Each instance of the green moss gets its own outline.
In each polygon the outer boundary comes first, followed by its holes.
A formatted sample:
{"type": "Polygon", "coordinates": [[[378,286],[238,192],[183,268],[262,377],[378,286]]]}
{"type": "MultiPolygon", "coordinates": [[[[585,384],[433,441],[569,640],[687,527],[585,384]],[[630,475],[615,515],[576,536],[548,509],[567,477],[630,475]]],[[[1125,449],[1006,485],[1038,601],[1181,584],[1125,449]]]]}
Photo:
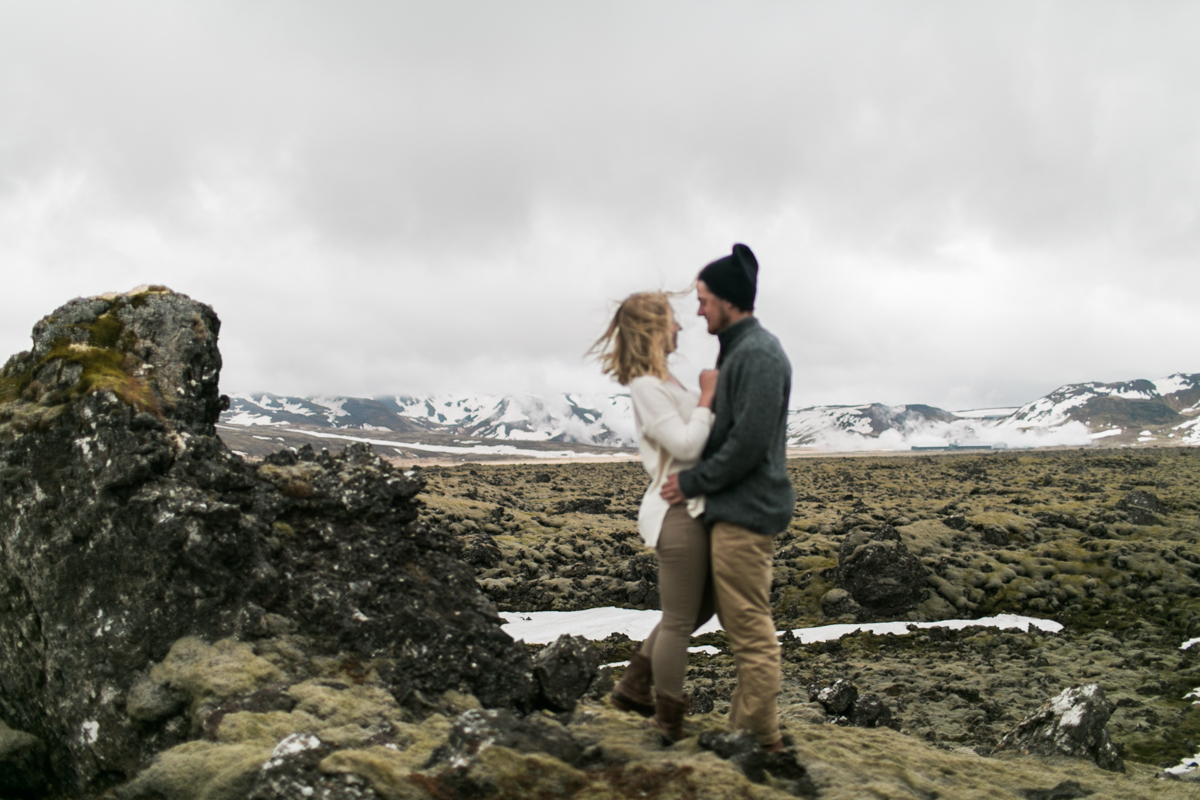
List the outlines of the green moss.
{"type": "Polygon", "coordinates": [[[37,369],[41,364],[30,352],[23,352],[12,357],[0,369],[0,405],[5,405],[13,402],[25,395],[26,391],[33,382],[37,369]]]}
{"type": "Polygon", "coordinates": [[[366,778],[382,797],[403,800],[434,797],[420,786],[420,782],[412,773],[422,765],[419,757],[425,757],[433,748],[426,750],[414,748],[402,751],[380,746],[337,751],[320,762],[319,769],[323,774],[355,774],[366,778]]]}
{"type": "Polygon", "coordinates": [[[138,338],[121,320],[118,313],[130,298],[116,298],[107,310],[89,323],[69,326],[62,337],[52,342],[48,353],[36,361],[31,357],[11,360],[0,374],[0,404],[8,404],[22,399],[45,407],[60,406],[100,391],[110,391],[124,402],[140,411],[148,411],[162,417],[161,399],[157,397],[150,384],[132,373],[141,362],[129,354],[137,346],[138,338]],[[34,384],[37,372],[56,361],[81,367],[78,379],[71,387],[39,387],[34,384]]]}
{"type": "Polygon", "coordinates": [[[150,676],[156,683],[171,686],[187,693],[194,705],[249,693],[283,677],[281,671],[269,661],[255,654],[250,645],[230,639],[221,640],[211,645],[197,638],[185,637],[175,642],[164,660],[152,668],[150,676]]]}
{"type": "Polygon", "coordinates": [[[1200,706],[1188,706],[1173,720],[1164,720],[1159,730],[1141,735],[1127,738],[1124,742],[1124,757],[1129,760],[1150,764],[1158,764],[1166,762],[1177,762],[1181,759],[1196,756],[1196,742],[1200,740],[1200,706]]]}
{"type": "Polygon", "coordinates": [[[19,365],[15,365],[11,362],[0,371],[0,404],[6,404],[16,401],[33,380],[33,369],[21,369],[19,365]]]}
{"type": "Polygon", "coordinates": [[[1015,535],[1022,536],[1028,533],[1036,527],[1034,520],[1015,514],[999,511],[986,511],[988,512],[975,513],[966,515],[966,520],[969,525],[978,529],[982,529],[990,525],[1004,529],[1015,535]]]}
{"type": "Polygon", "coordinates": [[[168,797],[177,800],[238,800],[247,796],[253,786],[261,766],[271,755],[273,744],[241,745],[221,745],[203,741],[192,741],[164,752],[126,788],[127,796],[146,797],[168,797]]]}
{"type": "Polygon", "coordinates": [[[789,620],[789,626],[799,626],[810,624],[818,624],[822,617],[821,613],[820,598],[827,589],[824,581],[816,580],[822,585],[816,586],[810,584],[802,589],[794,586],[789,586],[782,589],[779,598],[774,607],[776,619],[789,620]]]}
{"type": "Polygon", "coordinates": [[[138,410],[161,414],[158,401],[150,385],[125,371],[127,356],[118,350],[68,342],[60,339],[40,363],[45,364],[57,359],[78,364],[82,369],[79,379],[68,395],[67,400],[77,400],[95,392],[110,391],[123,401],[138,410]]]}
{"type": "Polygon", "coordinates": [[[98,316],[89,328],[91,344],[96,347],[112,349],[117,347],[125,326],[111,310],[98,316]]]}
{"type": "Polygon", "coordinates": [[[139,410],[161,414],[158,400],[149,384],[130,374],[130,364],[126,351],[136,343],[136,338],[117,317],[114,306],[109,311],[98,316],[89,326],[77,326],[87,342],[73,341],[66,336],[54,341],[48,353],[38,361],[28,358],[11,360],[0,373],[0,405],[15,402],[27,394],[39,370],[55,361],[77,364],[81,369],[77,382],[64,393],[55,392],[44,398],[34,395],[26,399],[46,405],[62,405],[98,391],[111,391],[123,401],[139,410]]]}

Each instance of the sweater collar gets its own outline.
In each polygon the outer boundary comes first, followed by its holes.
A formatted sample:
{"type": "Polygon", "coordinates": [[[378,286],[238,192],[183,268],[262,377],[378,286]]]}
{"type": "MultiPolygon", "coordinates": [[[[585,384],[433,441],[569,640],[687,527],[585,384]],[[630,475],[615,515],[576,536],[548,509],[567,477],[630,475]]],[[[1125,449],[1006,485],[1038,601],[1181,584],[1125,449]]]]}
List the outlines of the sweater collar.
{"type": "Polygon", "coordinates": [[[751,316],[735,323],[717,334],[720,345],[720,353],[717,361],[718,367],[727,354],[740,339],[744,338],[745,335],[759,326],[757,317],[751,316]]]}

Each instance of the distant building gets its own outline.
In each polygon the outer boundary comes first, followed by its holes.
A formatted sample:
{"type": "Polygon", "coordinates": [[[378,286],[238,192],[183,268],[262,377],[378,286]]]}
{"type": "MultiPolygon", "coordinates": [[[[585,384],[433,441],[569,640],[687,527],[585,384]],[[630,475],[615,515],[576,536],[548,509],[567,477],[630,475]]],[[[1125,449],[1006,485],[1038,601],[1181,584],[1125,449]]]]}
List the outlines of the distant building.
{"type": "Polygon", "coordinates": [[[981,444],[976,444],[966,445],[953,442],[945,445],[931,446],[912,446],[911,451],[965,451],[988,450],[1003,450],[1008,448],[1007,443],[981,444]]]}

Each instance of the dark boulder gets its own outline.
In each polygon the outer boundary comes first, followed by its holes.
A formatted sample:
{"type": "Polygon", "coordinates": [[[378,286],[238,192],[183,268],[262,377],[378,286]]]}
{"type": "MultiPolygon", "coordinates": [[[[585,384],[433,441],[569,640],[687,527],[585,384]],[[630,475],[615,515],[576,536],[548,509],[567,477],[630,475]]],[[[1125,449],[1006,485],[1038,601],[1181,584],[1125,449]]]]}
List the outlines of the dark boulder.
{"type": "Polygon", "coordinates": [[[589,782],[586,773],[574,767],[584,757],[584,749],[558,721],[543,714],[531,714],[523,718],[508,710],[469,710],[457,718],[445,744],[437,748],[423,768],[437,783],[436,797],[475,798],[510,797],[562,797],[574,795],[589,782]]]}
{"type": "Polygon", "coordinates": [[[706,714],[712,712],[715,707],[715,702],[711,693],[701,687],[694,687],[692,691],[686,694],[686,699],[688,703],[687,714],[692,715],[706,714]]]}
{"type": "Polygon", "coordinates": [[[435,749],[426,766],[448,765],[452,769],[461,769],[488,747],[505,747],[524,753],[546,753],[569,764],[577,764],[583,756],[583,748],[563,725],[552,718],[537,714],[521,717],[506,709],[473,710],[459,715],[445,744],[435,749]]]}
{"type": "Polygon", "coordinates": [[[317,737],[305,734],[293,734],[280,741],[269,759],[253,774],[253,781],[246,795],[247,800],[301,800],[305,798],[319,798],[323,800],[374,800],[380,796],[367,782],[356,776],[322,774],[319,764],[332,750],[317,737]]]}
{"type": "Polygon", "coordinates": [[[567,712],[573,711],[579,698],[586,694],[599,675],[599,662],[597,650],[588,640],[580,636],[561,635],[555,642],[538,652],[533,661],[533,671],[538,685],[541,701],[539,705],[552,711],[567,712]]]}
{"type": "Polygon", "coordinates": [[[1016,727],[1001,739],[994,752],[1004,751],[1052,756],[1065,756],[1086,759],[1109,771],[1125,772],[1124,764],[1116,748],[1110,740],[1106,725],[1114,709],[1097,683],[1067,689],[1020,722],[1016,727]]]}
{"type": "Polygon", "coordinates": [[[856,620],[864,610],[853,599],[848,591],[838,588],[834,588],[825,593],[820,599],[822,613],[829,619],[836,619],[847,615],[856,620]]]}
{"type": "Polygon", "coordinates": [[[198,733],[180,715],[177,687],[147,683],[147,671],[184,638],[256,641],[285,635],[314,656],[343,654],[370,663],[401,704],[453,689],[473,693],[486,705],[529,709],[536,694],[528,653],[500,630],[501,619],[480,592],[454,538],[416,522],[421,478],[396,469],[361,445],[340,454],[284,451],[254,466],[227,450],[213,427],[224,404],[218,390],[217,318],[210,308],[161,287],[131,293],[72,301],[35,325],[32,350],[9,359],[0,376],[0,718],[46,743],[53,785],[63,793],[94,794],[131,776],[156,753],[198,733]]]}
{"type": "Polygon", "coordinates": [[[1158,497],[1152,493],[1141,490],[1135,490],[1130,492],[1116,504],[1117,508],[1125,512],[1130,522],[1136,525],[1160,525],[1164,523],[1159,515],[1167,514],[1168,510],[1158,497]]]}
{"type": "Polygon", "coordinates": [[[837,679],[831,684],[813,684],[808,687],[808,699],[823,711],[827,721],[838,725],[870,728],[877,727],[896,727],[891,710],[877,694],[869,693],[860,695],[857,686],[845,679],[837,679]]]}
{"type": "Polygon", "coordinates": [[[908,551],[899,534],[892,526],[884,524],[876,532],[860,528],[848,535],[840,547],[836,579],[838,587],[847,590],[855,602],[874,615],[898,617],[917,605],[923,597],[927,571],[918,558],[908,551]]]}
{"type": "Polygon", "coordinates": [[[607,513],[611,501],[607,498],[597,497],[559,501],[552,510],[553,514],[574,513],[601,514],[607,513]]]}
{"type": "Polygon", "coordinates": [[[848,533],[858,528],[871,525],[872,519],[853,512],[844,515],[836,522],[833,528],[833,532],[837,534],[843,534],[848,533]]]}
{"type": "Polygon", "coordinates": [[[1077,781],[1063,781],[1048,789],[1032,789],[1020,790],[1020,794],[1027,800],[1074,800],[1090,796],[1093,792],[1084,788],[1077,781]]]}
{"type": "Polygon", "coordinates": [[[838,679],[832,685],[820,686],[816,685],[809,687],[809,701],[820,703],[827,713],[835,717],[846,716],[858,697],[858,689],[850,681],[843,679],[838,679]]]}
{"type": "Polygon", "coordinates": [[[490,569],[502,561],[504,557],[503,553],[491,535],[484,533],[478,533],[463,538],[462,560],[475,567],[482,570],[490,569]]]}
{"type": "Polygon", "coordinates": [[[1056,527],[1067,528],[1077,530],[1083,530],[1088,526],[1079,520],[1073,515],[1050,511],[1035,512],[1033,516],[1040,524],[1049,527],[1056,527]]]}
{"type": "Polygon", "coordinates": [[[859,696],[854,703],[849,718],[851,725],[855,727],[873,728],[878,727],[896,727],[891,710],[876,693],[869,693],[859,696]]]}
{"type": "Polygon", "coordinates": [[[1011,543],[1011,539],[1010,535],[1006,529],[998,525],[985,525],[980,532],[980,538],[983,543],[995,547],[1006,547],[1011,543]]]}
{"type": "Polygon", "coordinates": [[[654,554],[642,552],[632,556],[625,565],[622,575],[625,581],[625,596],[622,603],[637,608],[660,608],[660,600],[658,578],[658,564],[654,554]]]}
{"type": "Polygon", "coordinates": [[[964,515],[960,513],[956,513],[945,517],[942,520],[943,525],[957,531],[962,531],[966,529],[967,525],[967,521],[964,515]]]}
{"type": "Polygon", "coordinates": [[[805,767],[798,762],[793,751],[787,748],[774,753],[767,753],[757,741],[753,732],[745,730],[727,733],[708,731],[700,734],[697,741],[700,747],[735,765],[751,782],[771,785],[797,797],[814,798],[819,794],[805,767]]]}

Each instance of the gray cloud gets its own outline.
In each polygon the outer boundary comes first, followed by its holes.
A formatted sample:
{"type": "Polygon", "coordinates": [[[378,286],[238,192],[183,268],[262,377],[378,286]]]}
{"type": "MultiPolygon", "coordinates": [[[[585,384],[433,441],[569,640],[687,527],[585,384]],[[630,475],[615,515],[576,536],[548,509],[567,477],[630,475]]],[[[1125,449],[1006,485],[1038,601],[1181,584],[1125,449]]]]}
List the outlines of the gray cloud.
{"type": "MultiPolygon", "coordinates": [[[[228,389],[355,393],[597,389],[606,385],[580,357],[604,323],[609,301],[641,288],[685,287],[699,267],[739,239],[753,244],[763,263],[760,313],[793,355],[797,402],[923,402],[966,405],[1019,403],[1068,380],[1108,380],[1197,370],[1190,321],[1196,319],[1200,114],[1188,100],[1200,75],[1200,58],[1189,39],[1200,13],[1191,3],[662,3],[658,4],[210,3],[28,3],[0,9],[0,264],[17,290],[0,299],[0,346],[23,348],[33,319],[75,295],[161,282],[213,304],[222,316],[228,389]]],[[[711,358],[711,342],[692,332],[690,369],[711,358]]]]}

